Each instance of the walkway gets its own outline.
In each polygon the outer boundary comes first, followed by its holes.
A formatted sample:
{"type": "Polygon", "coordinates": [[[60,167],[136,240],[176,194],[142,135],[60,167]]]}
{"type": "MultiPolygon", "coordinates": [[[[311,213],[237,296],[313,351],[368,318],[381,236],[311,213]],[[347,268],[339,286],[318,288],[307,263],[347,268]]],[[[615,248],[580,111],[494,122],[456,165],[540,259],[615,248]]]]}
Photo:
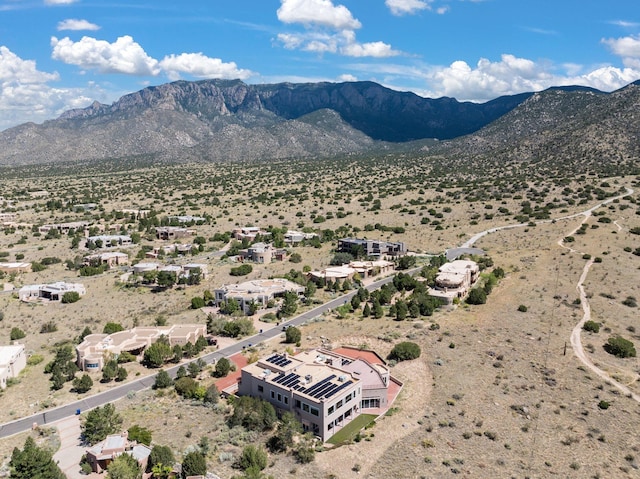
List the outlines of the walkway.
{"type": "Polygon", "coordinates": [[[85,452],[85,447],[81,446],[81,432],[79,415],[67,417],[54,424],[57,428],[61,443],[59,449],[53,456],[53,460],[57,462],[60,468],[68,479],[88,479],[102,477],[98,474],[92,474],[86,475],[81,473],[79,465],[81,459],[85,452]]]}

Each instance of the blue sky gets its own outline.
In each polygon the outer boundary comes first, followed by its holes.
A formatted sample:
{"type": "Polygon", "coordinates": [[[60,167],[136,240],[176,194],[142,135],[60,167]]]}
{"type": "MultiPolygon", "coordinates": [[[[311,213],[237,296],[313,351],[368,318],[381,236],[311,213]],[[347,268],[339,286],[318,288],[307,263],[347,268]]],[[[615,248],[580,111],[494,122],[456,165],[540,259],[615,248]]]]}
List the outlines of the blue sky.
{"type": "Polygon", "coordinates": [[[448,95],[462,101],[485,101],[504,95],[545,89],[550,86],[580,84],[610,92],[640,78],[640,7],[635,0],[183,0],[179,2],[162,0],[0,0],[0,130],[29,121],[39,123],[72,108],[86,107],[94,100],[109,104],[128,92],[180,79],[239,78],[248,83],[305,82],[371,80],[391,88],[434,98],[448,95]]]}

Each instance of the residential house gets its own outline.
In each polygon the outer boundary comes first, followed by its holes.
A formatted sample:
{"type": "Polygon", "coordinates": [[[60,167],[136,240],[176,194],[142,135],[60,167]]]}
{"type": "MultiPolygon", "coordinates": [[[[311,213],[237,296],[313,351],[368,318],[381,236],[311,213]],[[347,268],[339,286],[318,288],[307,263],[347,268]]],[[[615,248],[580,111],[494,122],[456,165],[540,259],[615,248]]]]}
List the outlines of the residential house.
{"type": "Polygon", "coordinates": [[[123,454],[130,454],[138,463],[142,472],[146,469],[151,450],[150,448],[143,444],[138,444],[134,441],[129,441],[127,431],[118,435],[109,435],[105,440],[98,443],[86,450],[86,459],[94,473],[103,473],[114,459],[123,454]]]}
{"type": "Polygon", "coordinates": [[[137,327],[130,330],[120,331],[109,335],[105,334],[92,334],[85,337],[82,343],[76,346],[77,362],[78,367],[84,371],[100,371],[104,365],[105,359],[110,356],[116,358],[120,354],[125,351],[136,356],[140,355],[149,346],[158,340],[161,336],[165,336],[171,346],[189,343],[195,344],[199,337],[206,337],[206,325],[185,324],[166,327],[137,327]]]}
{"type": "Polygon", "coordinates": [[[86,295],[86,290],[83,284],[75,283],[55,282],[57,283],[33,285],[27,285],[21,288],[18,292],[18,296],[21,301],[28,302],[36,301],[55,302],[61,302],[64,294],[68,292],[76,292],[81,296],[86,295]]]}
{"type": "Polygon", "coordinates": [[[469,260],[455,260],[455,261],[443,264],[439,269],[438,273],[435,280],[435,287],[429,290],[429,295],[440,299],[446,304],[452,304],[455,298],[461,299],[466,297],[472,287],[479,278],[479,267],[476,262],[469,260]]]}
{"type": "Polygon", "coordinates": [[[31,263],[27,262],[12,262],[10,263],[0,263],[0,271],[11,274],[12,273],[18,273],[31,272],[31,263]]]}
{"type": "Polygon", "coordinates": [[[271,245],[266,243],[259,242],[252,244],[249,248],[240,251],[240,256],[243,260],[247,260],[262,264],[269,264],[274,260],[281,261],[285,261],[288,252],[284,249],[275,248],[271,245]]]}
{"type": "Polygon", "coordinates": [[[214,299],[216,306],[220,306],[229,299],[233,299],[237,301],[241,309],[245,314],[249,313],[251,304],[256,303],[265,308],[267,304],[270,300],[283,296],[285,292],[290,291],[295,292],[299,297],[304,294],[305,288],[298,284],[282,278],[276,278],[265,280],[254,280],[248,281],[238,284],[232,284],[224,285],[220,288],[214,290],[214,299]]]}
{"type": "Polygon", "coordinates": [[[246,239],[250,241],[254,241],[258,235],[263,237],[267,237],[271,235],[269,232],[262,230],[258,227],[244,227],[242,228],[237,228],[232,230],[232,237],[240,241],[246,239]]]}
{"type": "Polygon", "coordinates": [[[15,345],[4,346],[0,346],[0,389],[6,388],[7,382],[10,378],[15,378],[26,366],[26,361],[25,346],[22,344],[13,344],[15,345]]]}
{"type": "Polygon", "coordinates": [[[336,266],[331,266],[321,270],[312,271],[308,273],[309,278],[317,282],[321,280],[330,281],[352,279],[357,273],[361,279],[364,279],[382,274],[386,274],[393,271],[395,266],[393,262],[385,260],[376,260],[372,261],[351,261],[348,265],[336,266]]]}
{"type": "Polygon", "coordinates": [[[292,356],[276,353],[242,368],[240,381],[238,387],[238,394],[258,397],[271,403],[279,416],[286,412],[291,412],[302,423],[304,431],[309,431],[326,441],[366,409],[387,407],[387,392],[391,379],[388,367],[383,364],[372,364],[364,357],[356,359],[327,350],[319,349],[292,356]]]}
{"type": "Polygon", "coordinates": [[[404,242],[389,242],[377,240],[361,239],[348,238],[338,239],[337,251],[350,253],[357,257],[361,256],[368,257],[377,257],[381,258],[402,256],[408,252],[404,242]]]}
{"type": "Polygon", "coordinates": [[[97,248],[110,248],[131,246],[133,243],[131,237],[128,235],[98,235],[94,236],[90,236],[87,238],[86,245],[89,249],[93,246],[97,248]]]}
{"type": "Polygon", "coordinates": [[[167,226],[163,227],[155,227],[156,234],[156,238],[160,240],[173,240],[187,237],[192,236],[196,234],[196,230],[173,226],[167,226]]]}
{"type": "Polygon", "coordinates": [[[284,235],[284,241],[286,244],[295,245],[300,243],[306,240],[310,240],[319,236],[315,233],[306,233],[297,231],[293,231],[289,230],[284,235]]]}
{"type": "Polygon", "coordinates": [[[44,234],[48,233],[50,230],[55,229],[61,234],[68,234],[70,230],[79,231],[84,229],[89,226],[89,222],[83,221],[77,221],[75,222],[71,222],[55,224],[47,224],[43,225],[38,228],[39,233],[44,234]]]}
{"type": "Polygon", "coordinates": [[[109,269],[118,266],[125,265],[129,263],[129,259],[127,254],[120,252],[106,252],[104,253],[99,253],[86,256],[83,260],[83,264],[90,266],[99,266],[106,265],[109,269]]]}
{"type": "Polygon", "coordinates": [[[168,221],[172,224],[176,223],[185,224],[201,224],[206,223],[207,219],[203,217],[188,215],[182,215],[180,216],[169,216],[168,221]]]}

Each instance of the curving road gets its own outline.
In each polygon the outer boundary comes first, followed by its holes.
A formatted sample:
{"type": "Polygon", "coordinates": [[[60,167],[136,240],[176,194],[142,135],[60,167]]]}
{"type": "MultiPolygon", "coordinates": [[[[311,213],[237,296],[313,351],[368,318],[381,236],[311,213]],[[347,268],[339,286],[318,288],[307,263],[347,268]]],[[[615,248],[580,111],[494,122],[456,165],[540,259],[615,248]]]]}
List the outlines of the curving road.
{"type": "MultiPolygon", "coordinates": [[[[133,393],[152,387],[155,381],[155,373],[111,389],[56,408],[49,409],[30,416],[0,425],[0,438],[11,436],[30,429],[35,425],[43,425],[52,423],[81,412],[115,401],[133,393]]],[[[199,357],[209,364],[223,357],[228,357],[239,352],[248,347],[273,338],[283,333],[281,328],[272,328],[253,336],[243,339],[232,345],[199,357]]],[[[298,326],[325,312],[329,311],[349,301],[357,293],[357,289],[303,313],[281,324],[283,326],[298,326]]],[[[369,292],[379,288],[383,285],[393,281],[393,275],[373,282],[365,287],[369,292]]],[[[166,369],[172,378],[175,378],[179,365],[166,369]]],[[[413,268],[405,272],[409,274],[415,274],[421,268],[413,268]]],[[[197,360],[197,358],[181,365],[185,366],[189,363],[197,360]]]]}
{"type": "MultiPolygon", "coordinates": [[[[80,411],[85,411],[120,399],[131,393],[150,388],[155,381],[155,375],[150,375],[97,394],[68,404],[0,425],[0,437],[7,437],[30,429],[34,424],[42,425],[51,423],[73,415],[80,411]]],[[[577,288],[580,293],[585,314],[581,320],[575,327],[571,336],[571,343],[575,354],[585,365],[605,380],[609,381],[626,394],[640,402],[640,397],[613,379],[605,372],[593,365],[584,352],[580,339],[581,327],[590,315],[590,308],[582,286],[592,262],[591,260],[586,266],[577,288]]],[[[212,363],[223,357],[228,357],[258,343],[271,339],[282,333],[281,328],[273,328],[242,340],[232,345],[200,357],[207,363],[212,363]]],[[[358,291],[348,293],[301,314],[281,324],[284,326],[291,325],[300,325],[323,313],[333,309],[349,301],[358,291]]],[[[554,219],[540,220],[535,224],[542,224],[584,216],[586,221],[593,211],[615,200],[634,193],[634,189],[628,188],[626,193],[608,199],[584,211],[554,219]]],[[[481,238],[488,234],[504,230],[528,226],[528,223],[496,227],[477,233],[464,243],[460,248],[471,248],[481,238]]],[[[365,289],[372,291],[393,281],[393,275],[370,283],[365,289]]],[[[174,378],[180,364],[166,370],[174,378]]],[[[414,275],[421,268],[413,268],[405,272],[414,275]]],[[[566,248],[560,239],[559,244],[566,248]]]]}

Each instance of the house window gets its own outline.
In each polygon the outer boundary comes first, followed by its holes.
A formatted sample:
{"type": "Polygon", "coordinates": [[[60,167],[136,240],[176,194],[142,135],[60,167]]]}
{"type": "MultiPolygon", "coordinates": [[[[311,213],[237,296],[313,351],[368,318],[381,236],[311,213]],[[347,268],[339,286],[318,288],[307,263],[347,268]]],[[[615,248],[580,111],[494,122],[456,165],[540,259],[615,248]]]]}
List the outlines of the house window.
{"type": "Polygon", "coordinates": [[[345,397],[345,403],[350,401],[351,400],[353,395],[352,394],[351,392],[350,394],[345,397]]]}
{"type": "Polygon", "coordinates": [[[310,408],[308,404],[304,403],[303,402],[302,407],[303,411],[308,412],[309,412],[310,408]]]}
{"type": "Polygon", "coordinates": [[[258,385],[257,390],[262,393],[264,389],[262,385],[258,385]]]}
{"type": "Polygon", "coordinates": [[[272,390],[271,389],[270,394],[271,398],[274,399],[275,399],[275,392],[272,390]]]}
{"type": "Polygon", "coordinates": [[[335,409],[335,407],[334,406],[330,406],[328,409],[328,413],[327,414],[329,415],[333,413],[335,409]]]}
{"type": "Polygon", "coordinates": [[[341,401],[338,401],[336,405],[336,409],[338,409],[342,407],[343,405],[343,400],[339,400],[341,401]]]}
{"type": "Polygon", "coordinates": [[[280,402],[282,402],[282,396],[279,392],[277,395],[277,400],[280,402]]]}
{"type": "Polygon", "coordinates": [[[301,401],[299,400],[295,400],[295,407],[297,408],[301,408],[301,401]]]}
{"type": "Polygon", "coordinates": [[[310,409],[310,413],[315,416],[319,416],[319,412],[318,408],[312,407],[310,409]]]}
{"type": "Polygon", "coordinates": [[[289,403],[288,397],[286,395],[284,398],[284,404],[288,405],[289,403]]]}

